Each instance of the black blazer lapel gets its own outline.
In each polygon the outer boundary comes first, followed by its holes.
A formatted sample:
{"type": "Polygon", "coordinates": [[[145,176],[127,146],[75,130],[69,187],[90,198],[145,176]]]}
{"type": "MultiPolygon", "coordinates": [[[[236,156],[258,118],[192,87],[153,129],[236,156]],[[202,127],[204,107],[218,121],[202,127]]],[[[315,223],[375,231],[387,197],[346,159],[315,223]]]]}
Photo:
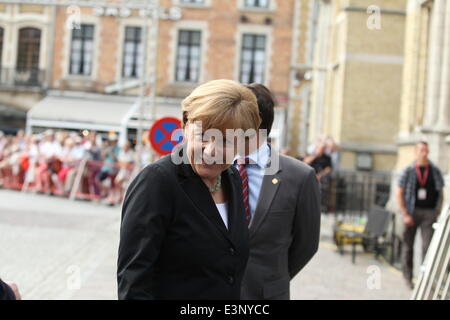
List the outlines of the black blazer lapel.
{"type": "MultiPolygon", "coordinates": [[[[199,176],[194,173],[190,164],[179,164],[179,172],[184,177],[180,182],[180,184],[187,196],[191,199],[194,206],[215,225],[226,238],[231,242],[231,236],[224,223],[210,194],[209,191],[199,176]]],[[[233,215],[233,210],[229,209],[229,223],[229,228],[232,227],[233,215]]],[[[224,175],[228,175],[227,170],[222,173],[222,179],[224,175]]]]}
{"type": "Polygon", "coordinates": [[[236,244],[241,236],[237,234],[242,230],[238,228],[236,224],[239,223],[245,223],[244,214],[244,210],[242,198],[242,191],[238,187],[241,183],[240,176],[231,169],[233,168],[228,168],[223,174],[223,178],[227,179],[228,193],[229,197],[228,204],[228,229],[233,243],[236,244]]]}

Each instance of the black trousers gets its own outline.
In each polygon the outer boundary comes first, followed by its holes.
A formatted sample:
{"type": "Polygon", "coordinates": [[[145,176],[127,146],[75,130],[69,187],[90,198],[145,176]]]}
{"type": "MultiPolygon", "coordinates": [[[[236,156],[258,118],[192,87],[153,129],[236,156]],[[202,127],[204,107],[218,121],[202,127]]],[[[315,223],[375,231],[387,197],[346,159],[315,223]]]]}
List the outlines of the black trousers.
{"type": "Polygon", "coordinates": [[[420,227],[422,239],[422,262],[426,254],[434,232],[432,225],[436,222],[438,214],[438,210],[432,209],[426,209],[416,208],[413,213],[412,216],[414,220],[414,225],[410,227],[404,226],[403,238],[402,259],[403,274],[406,279],[411,280],[413,275],[413,269],[414,243],[417,230],[420,227]]]}

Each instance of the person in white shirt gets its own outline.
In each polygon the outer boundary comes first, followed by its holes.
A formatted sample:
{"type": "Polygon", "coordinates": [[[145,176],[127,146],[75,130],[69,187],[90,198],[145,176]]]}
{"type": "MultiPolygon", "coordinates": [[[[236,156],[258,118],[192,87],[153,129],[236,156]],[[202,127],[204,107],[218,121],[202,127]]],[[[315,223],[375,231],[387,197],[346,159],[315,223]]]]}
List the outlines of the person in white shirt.
{"type": "Polygon", "coordinates": [[[114,185],[110,193],[110,203],[120,203],[122,199],[124,194],[124,190],[126,189],[126,185],[129,181],[135,156],[133,151],[129,142],[128,141],[123,144],[122,148],[119,153],[118,158],[119,171],[117,175],[114,180],[114,185]]]}
{"type": "Polygon", "coordinates": [[[80,164],[82,159],[86,156],[84,145],[81,144],[82,138],[78,135],[72,135],[73,146],[70,152],[71,163],[72,169],[68,171],[65,181],[64,186],[66,192],[70,192],[73,187],[76,175],[79,172],[76,170],[80,164]]]}
{"type": "Polygon", "coordinates": [[[44,139],[39,146],[39,151],[40,155],[38,168],[36,170],[36,188],[38,192],[42,192],[51,193],[52,189],[51,181],[52,169],[56,159],[60,155],[61,151],[61,147],[59,143],[55,139],[54,132],[51,130],[47,130],[44,134],[44,139]]]}

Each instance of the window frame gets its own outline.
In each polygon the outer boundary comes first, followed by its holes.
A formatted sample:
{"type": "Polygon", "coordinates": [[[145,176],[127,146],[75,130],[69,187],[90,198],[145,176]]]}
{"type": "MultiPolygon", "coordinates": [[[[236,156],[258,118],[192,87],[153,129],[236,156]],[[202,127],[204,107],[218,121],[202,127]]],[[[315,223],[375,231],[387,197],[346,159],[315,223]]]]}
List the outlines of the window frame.
{"type": "Polygon", "coordinates": [[[276,13],[277,9],[277,0],[268,0],[268,5],[265,7],[257,6],[253,6],[247,5],[247,0],[236,0],[237,2],[237,7],[239,11],[244,12],[248,12],[261,13],[265,14],[269,13],[271,14],[276,13]]]}
{"type": "Polygon", "coordinates": [[[72,29],[70,37],[69,62],[68,66],[69,64],[68,76],[82,76],[91,77],[94,71],[93,69],[94,65],[95,53],[95,39],[96,25],[92,23],[84,23],[80,24],[81,31],[84,27],[88,27],[92,28],[92,34],[91,38],[87,38],[84,34],[82,30],[81,39],[81,48],[77,49],[80,54],[80,60],[81,60],[79,68],[84,69],[85,63],[84,59],[86,42],[90,40],[92,42],[91,53],[90,51],[91,56],[89,73],[85,73],[84,71],[74,73],[72,70],[72,66],[74,62],[73,59],[73,54],[75,49],[73,48],[74,40],[75,40],[74,35],[75,30],[79,29],[72,29]]]}
{"type": "Polygon", "coordinates": [[[143,43],[142,39],[143,33],[142,34],[143,28],[140,26],[126,25],[124,29],[123,44],[122,56],[122,60],[121,77],[124,78],[134,79],[138,78],[142,76],[143,69],[143,65],[141,65],[142,55],[144,52],[143,43]],[[126,62],[125,64],[126,54],[126,48],[129,41],[133,44],[133,60],[132,64],[134,69],[131,75],[126,75],[125,72],[126,62]],[[127,29],[130,28],[134,29],[134,39],[127,39],[127,29]],[[139,41],[137,41],[136,32],[139,29],[139,41]],[[141,52],[139,52],[139,44],[141,47],[141,52]],[[139,71],[139,67],[142,69],[139,71]],[[132,75],[134,71],[135,75],[132,75]]]}
{"type": "Polygon", "coordinates": [[[211,1],[213,0],[201,0],[203,1],[199,3],[190,1],[186,2],[183,1],[185,0],[173,0],[173,5],[176,6],[183,8],[188,8],[199,9],[210,8],[211,6],[211,1]]]}
{"type": "Polygon", "coordinates": [[[238,81],[241,83],[249,84],[253,82],[256,82],[264,84],[267,80],[267,63],[268,58],[267,55],[268,39],[268,35],[264,34],[249,32],[244,32],[241,34],[240,53],[239,62],[238,81]],[[256,79],[256,73],[255,69],[256,65],[256,61],[255,57],[258,50],[257,43],[260,37],[264,37],[264,66],[263,64],[261,79],[256,79]],[[248,77],[250,81],[243,81],[243,77],[244,71],[243,72],[245,50],[249,49],[251,50],[251,64],[249,73],[248,77]],[[252,45],[250,48],[246,48],[246,44],[245,37],[252,36],[252,45]]]}
{"type": "Polygon", "coordinates": [[[23,27],[18,29],[17,46],[16,62],[15,69],[22,71],[39,70],[41,48],[42,30],[38,28],[34,27],[23,27]],[[31,33],[28,35],[24,35],[28,31],[32,32],[36,31],[37,36],[33,38],[29,37],[31,33]],[[25,58],[25,63],[22,63],[23,58],[25,58]]]}
{"type": "Polygon", "coordinates": [[[257,9],[261,9],[266,10],[271,8],[270,4],[271,0],[243,0],[243,6],[244,8],[257,9]],[[251,5],[247,2],[252,1],[256,3],[260,3],[262,1],[267,1],[267,3],[265,6],[257,5],[251,5]]]}
{"type": "Polygon", "coordinates": [[[176,54],[175,55],[175,66],[174,83],[199,83],[201,76],[202,52],[202,40],[203,32],[202,30],[186,28],[181,28],[177,30],[176,54]],[[187,53],[186,60],[187,58],[186,75],[190,74],[189,69],[191,62],[191,49],[194,45],[191,44],[192,34],[197,33],[199,34],[198,39],[199,39],[198,44],[198,58],[197,75],[195,80],[189,79],[187,81],[185,76],[184,79],[179,79],[178,77],[180,66],[179,67],[180,51],[181,32],[188,32],[188,34],[187,53]]]}

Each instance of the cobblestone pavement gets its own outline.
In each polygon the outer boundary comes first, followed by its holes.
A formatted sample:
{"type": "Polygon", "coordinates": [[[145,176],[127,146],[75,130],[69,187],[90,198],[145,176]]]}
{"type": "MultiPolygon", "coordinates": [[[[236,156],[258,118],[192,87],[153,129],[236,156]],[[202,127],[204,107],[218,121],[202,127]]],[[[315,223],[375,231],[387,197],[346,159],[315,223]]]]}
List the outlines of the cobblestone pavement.
{"type": "MultiPolygon", "coordinates": [[[[0,190],[0,275],[3,279],[15,281],[19,286],[23,299],[117,299],[116,266],[120,219],[120,207],[108,207],[90,202],[76,201],[41,195],[24,194],[19,192],[4,190],[0,190]]],[[[330,227],[326,218],[323,222],[324,235],[319,251],[311,261],[291,283],[291,299],[409,299],[411,291],[406,289],[399,272],[367,255],[359,254],[355,265],[351,264],[350,254],[340,256],[327,239],[326,231],[330,227]]]]}
{"type": "Polygon", "coordinates": [[[382,260],[376,260],[373,254],[365,254],[358,248],[355,265],[351,261],[351,247],[347,246],[344,255],[340,254],[331,240],[334,220],[332,216],[322,215],[321,240],[318,252],[299,274],[291,282],[291,299],[296,300],[401,300],[411,299],[412,291],[406,287],[401,272],[382,260]]]}
{"type": "Polygon", "coordinates": [[[291,299],[296,300],[401,300],[411,299],[412,291],[406,288],[403,278],[400,272],[384,263],[376,260],[372,256],[361,253],[357,256],[355,265],[351,264],[351,253],[348,252],[342,256],[335,250],[334,245],[327,242],[321,242],[319,250],[317,254],[303,270],[295,277],[291,283],[291,299]]]}
{"type": "Polygon", "coordinates": [[[65,199],[40,195],[23,194],[18,192],[0,190],[0,277],[16,282],[19,286],[23,299],[117,299],[117,290],[115,274],[120,216],[120,209],[82,201],[72,201],[65,199]]]}

